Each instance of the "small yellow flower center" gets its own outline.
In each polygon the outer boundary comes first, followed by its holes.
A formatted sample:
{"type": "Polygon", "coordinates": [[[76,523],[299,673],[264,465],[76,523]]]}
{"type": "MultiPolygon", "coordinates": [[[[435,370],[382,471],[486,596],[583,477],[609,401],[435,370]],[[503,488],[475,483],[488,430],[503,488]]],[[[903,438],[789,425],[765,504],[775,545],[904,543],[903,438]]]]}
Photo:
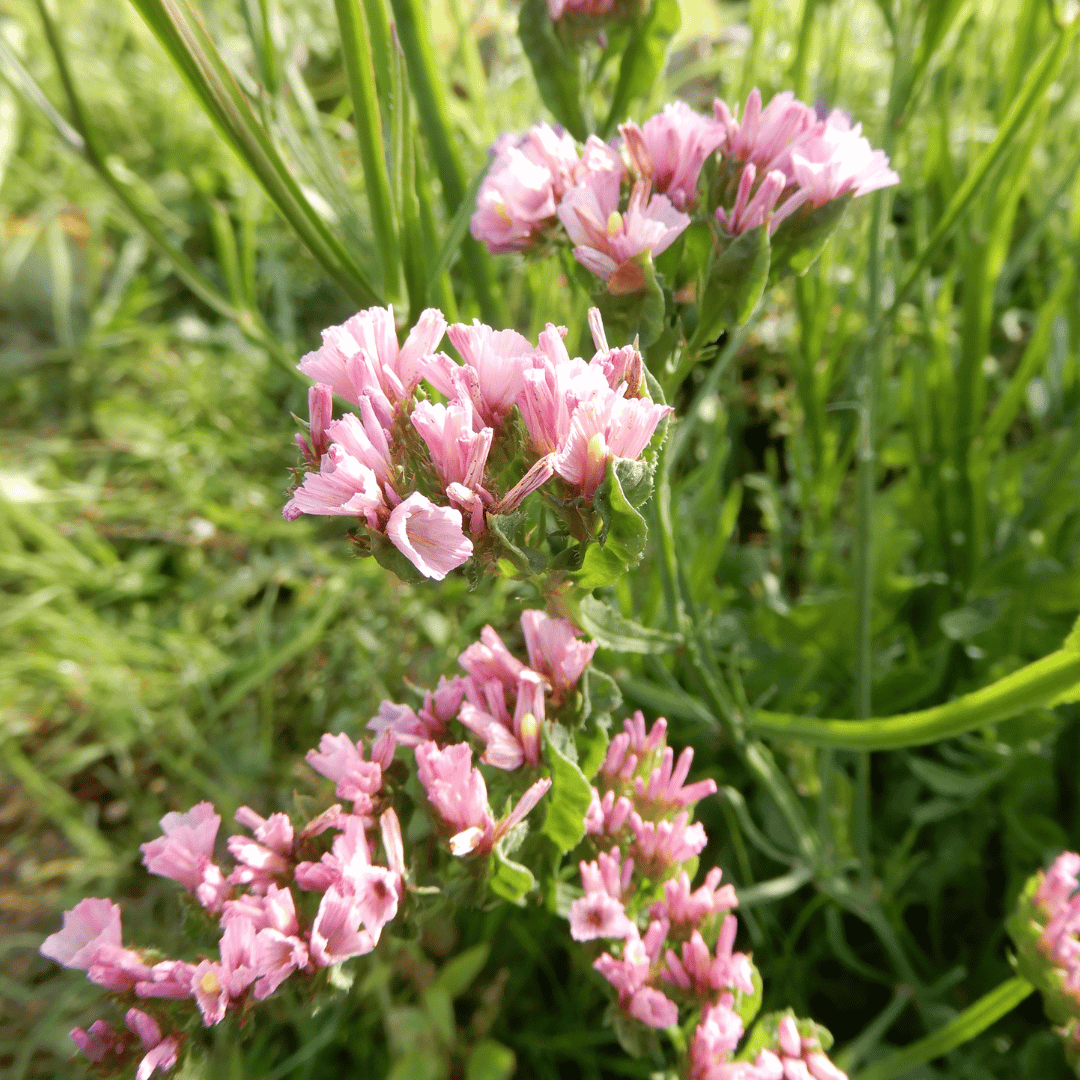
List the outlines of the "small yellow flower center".
{"type": "Polygon", "coordinates": [[[594,465],[606,464],[608,449],[604,435],[600,433],[596,433],[589,440],[586,451],[587,460],[594,465]]]}
{"type": "Polygon", "coordinates": [[[539,727],[536,717],[530,711],[522,717],[520,725],[520,734],[522,739],[531,739],[536,737],[539,727]]]}
{"type": "Polygon", "coordinates": [[[495,204],[495,210],[498,216],[507,224],[511,223],[512,219],[508,209],[504,203],[500,202],[495,204]]]}
{"type": "Polygon", "coordinates": [[[216,975],[213,971],[207,971],[200,980],[200,987],[204,993],[212,995],[220,992],[220,983],[216,975]]]}
{"type": "Polygon", "coordinates": [[[609,215],[607,223],[607,232],[609,237],[613,237],[623,230],[623,219],[621,214],[616,210],[609,215]]]}

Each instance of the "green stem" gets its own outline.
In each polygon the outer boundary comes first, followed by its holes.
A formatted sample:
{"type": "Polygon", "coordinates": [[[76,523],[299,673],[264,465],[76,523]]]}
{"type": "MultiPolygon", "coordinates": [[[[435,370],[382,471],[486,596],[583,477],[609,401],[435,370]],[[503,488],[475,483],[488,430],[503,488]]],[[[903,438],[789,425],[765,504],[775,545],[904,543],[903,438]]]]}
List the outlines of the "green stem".
{"type": "Polygon", "coordinates": [[[382,264],[384,289],[391,297],[397,293],[400,257],[384,148],[369,33],[367,29],[357,0],[335,0],[335,4],[360,156],[363,168],[372,224],[382,264]]]}
{"type": "MultiPolygon", "coordinates": [[[[463,200],[469,187],[467,173],[456,143],[445,102],[445,98],[425,13],[419,0],[391,0],[397,35],[406,60],[410,85],[415,99],[423,134],[430,148],[443,189],[444,201],[448,214],[453,215],[463,200]]],[[[504,304],[494,282],[493,267],[486,251],[472,237],[466,237],[461,245],[468,278],[474,289],[485,319],[496,325],[506,325],[508,317],[504,304]]]]}
{"type": "Polygon", "coordinates": [[[890,750],[925,745],[1005,720],[1029,709],[1049,706],[1080,683],[1080,651],[1062,649],[1020,669],[990,685],[942,705],[896,716],[863,720],[810,718],[758,710],[751,711],[745,718],[747,727],[758,734],[795,739],[817,746],[860,751],[890,750]]]}
{"type": "Polygon", "coordinates": [[[858,1073],[856,1080],[892,1080],[947,1053],[978,1035],[1026,999],[1035,990],[1031,983],[1021,977],[1014,977],[1002,983],[937,1031],[882,1061],[874,1064],[858,1073]]]}

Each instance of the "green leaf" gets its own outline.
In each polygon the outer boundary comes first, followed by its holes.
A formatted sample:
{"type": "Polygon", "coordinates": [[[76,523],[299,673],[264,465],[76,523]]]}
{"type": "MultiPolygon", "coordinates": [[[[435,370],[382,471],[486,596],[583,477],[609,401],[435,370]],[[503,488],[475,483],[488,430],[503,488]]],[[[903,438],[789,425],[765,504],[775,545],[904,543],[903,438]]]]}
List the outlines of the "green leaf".
{"type": "Polygon", "coordinates": [[[492,1039],[484,1039],[477,1043],[470,1053],[465,1073],[466,1080],[506,1080],[513,1075],[516,1067],[516,1057],[511,1049],[492,1039]]]}
{"type": "Polygon", "coordinates": [[[453,998],[457,998],[470,986],[483,968],[490,953],[490,943],[482,942],[447,960],[432,984],[444,990],[453,998]]]}
{"type": "Polygon", "coordinates": [[[545,731],[545,749],[552,776],[552,787],[547,799],[547,813],[542,831],[563,852],[572,850],[581,840],[585,832],[584,819],[590,805],[592,793],[591,785],[582,770],[556,747],[545,731]]]}
{"type": "Polygon", "coordinates": [[[493,871],[489,881],[489,889],[498,896],[514,903],[520,903],[522,898],[535,888],[537,882],[531,871],[526,867],[505,857],[497,851],[493,853],[493,871]]]}
{"type": "Polygon", "coordinates": [[[426,580],[420,572],[403,553],[381,534],[373,532],[370,535],[370,546],[371,554],[382,567],[392,572],[402,581],[408,583],[419,583],[426,580]]]}
{"type": "Polygon", "coordinates": [[[722,251],[714,248],[699,301],[699,323],[690,347],[695,350],[715,341],[723,330],[733,328],[747,321],[762,296],[769,277],[770,257],[770,244],[767,227],[762,225],[730,239],[722,251]]]}
{"type": "MultiPolygon", "coordinates": [[[[581,569],[573,577],[578,586],[587,592],[612,584],[640,559],[647,537],[647,527],[644,519],[627,497],[621,484],[624,477],[635,498],[642,498],[645,474],[639,469],[643,463],[614,459],[609,462],[605,478],[594,498],[594,505],[600,514],[603,525],[600,543],[591,545],[586,552],[581,569]]],[[[651,492],[651,475],[647,482],[651,492]]]]}
{"type": "Polygon", "coordinates": [[[591,596],[586,596],[581,602],[576,613],[578,625],[603,647],[621,653],[656,654],[667,652],[681,643],[680,636],[647,627],[624,617],[611,606],[591,596]]]}
{"type": "Polygon", "coordinates": [[[397,1061],[388,1074],[386,1080],[438,1080],[444,1073],[444,1066],[442,1057],[431,1050],[419,1049],[409,1053],[397,1061]]]}
{"type": "Polygon", "coordinates": [[[589,665],[585,670],[580,684],[584,701],[583,715],[587,717],[610,713],[622,703],[623,698],[618,686],[612,677],[596,668],[589,665]]]}
{"type": "Polygon", "coordinates": [[[524,512],[520,510],[506,515],[489,514],[486,519],[491,532],[496,542],[495,551],[497,557],[508,560],[518,572],[529,576],[536,576],[544,572],[547,567],[547,559],[543,553],[535,549],[520,546],[517,540],[520,529],[526,518],[524,512]]]}
{"type": "Polygon", "coordinates": [[[781,225],[771,240],[770,282],[775,283],[791,275],[802,276],[821,254],[830,236],[837,226],[853,196],[849,194],[836,199],[831,200],[819,208],[807,211],[804,207],[781,225]]]}
{"type": "Polygon", "coordinates": [[[681,24],[681,13],[678,0],[653,0],[646,16],[638,21],[621,59],[619,77],[609,112],[601,133],[605,138],[613,131],[617,123],[623,119],[632,101],[651,93],[663,69],[668,45],[681,24]]]}
{"type": "Polygon", "coordinates": [[[523,0],[519,16],[518,34],[533,71],[542,99],[558,121],[578,140],[584,142],[590,131],[582,109],[581,79],[579,58],[569,51],[559,39],[546,0],[523,0]]]}
{"type": "Polygon", "coordinates": [[[660,1045],[657,1031],[631,1016],[620,1008],[618,1002],[612,1002],[605,1014],[605,1020],[612,1026],[621,1047],[628,1055],[634,1058],[650,1057],[655,1058],[660,1057],[660,1045]]]}

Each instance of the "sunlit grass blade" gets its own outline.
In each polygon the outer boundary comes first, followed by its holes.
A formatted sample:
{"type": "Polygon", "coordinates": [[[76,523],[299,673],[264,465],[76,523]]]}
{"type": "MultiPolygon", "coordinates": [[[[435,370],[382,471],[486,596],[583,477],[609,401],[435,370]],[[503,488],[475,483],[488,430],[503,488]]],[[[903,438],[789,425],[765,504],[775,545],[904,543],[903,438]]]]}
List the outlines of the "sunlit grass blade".
{"type": "Polygon", "coordinates": [[[358,0],[334,0],[343,55],[353,109],[353,119],[371,214],[371,220],[382,264],[384,285],[391,295],[397,292],[400,256],[381,125],[369,30],[365,24],[358,0]]]}
{"type": "Polygon", "coordinates": [[[228,143],[241,158],[314,257],[355,302],[365,305],[380,303],[380,297],[361,268],[305,196],[219,54],[197,11],[185,0],[131,0],[228,143]]]}
{"type": "MultiPolygon", "coordinates": [[[[444,203],[449,214],[455,214],[465,199],[468,188],[468,176],[457,146],[446,107],[445,94],[430,35],[427,16],[418,0],[391,0],[395,21],[395,29],[405,58],[409,81],[416,103],[419,123],[443,188],[444,203]]],[[[495,325],[507,322],[505,305],[500,291],[495,288],[492,262],[486,251],[471,236],[465,236],[461,246],[470,285],[474,291],[485,318],[495,325]]]]}

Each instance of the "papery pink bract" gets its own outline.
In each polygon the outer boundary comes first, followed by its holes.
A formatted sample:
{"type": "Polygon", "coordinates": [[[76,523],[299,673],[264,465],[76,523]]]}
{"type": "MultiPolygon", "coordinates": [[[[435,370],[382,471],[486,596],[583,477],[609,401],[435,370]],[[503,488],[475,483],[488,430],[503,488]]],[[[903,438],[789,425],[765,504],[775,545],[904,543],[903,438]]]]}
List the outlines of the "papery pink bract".
{"type": "Polygon", "coordinates": [[[194,894],[202,906],[211,911],[219,911],[228,888],[220,870],[211,860],[215,839],[221,820],[210,802],[201,802],[186,813],[171,812],[165,815],[159,823],[165,836],[141,845],[144,865],[152,873],[177,881],[194,894]]]}
{"type": "Polygon", "coordinates": [[[373,949],[375,943],[371,935],[360,927],[361,917],[351,897],[342,893],[338,886],[330,886],[324,895],[311,930],[310,943],[310,957],[319,966],[324,967],[333,965],[351,957],[368,953],[373,949]]]}
{"type": "Polygon", "coordinates": [[[332,444],[321,460],[319,472],[309,472],[282,511],[286,520],[294,520],[302,514],[349,516],[363,519],[372,528],[378,528],[380,511],[386,510],[386,503],[375,473],[350,455],[340,445],[332,444]]]}
{"type": "Polygon", "coordinates": [[[448,405],[426,401],[419,401],[409,419],[423,438],[440,481],[445,489],[455,483],[484,496],[490,497],[483,486],[484,470],[494,433],[492,427],[475,428],[474,423],[474,411],[470,399],[453,401],[448,405]]]}
{"type": "Polygon", "coordinates": [[[178,1060],[180,1048],[179,1039],[175,1036],[169,1036],[148,1051],[141,1060],[136,1070],[135,1080],[149,1080],[155,1071],[167,1072],[175,1066],[178,1060]]]}
{"type": "Polygon", "coordinates": [[[568,620],[549,617],[539,610],[529,609],[522,613],[521,621],[531,668],[546,678],[550,684],[553,703],[559,703],[575,685],[590,662],[598,646],[597,642],[580,640],[580,631],[568,620]]]}
{"type": "Polygon", "coordinates": [[[327,425],[327,435],[350,457],[371,471],[382,486],[383,493],[393,502],[393,463],[388,435],[375,413],[369,396],[363,395],[360,401],[361,416],[349,413],[327,425]]]}
{"type": "Polygon", "coordinates": [[[698,178],[705,159],[725,141],[725,127],[712,117],[700,114],[681,101],[665,104],[663,111],[651,117],[640,126],[630,122],[619,127],[626,151],[639,178],[651,181],[656,192],[666,195],[677,210],[685,210],[696,202],[698,178]]]}
{"type": "Polygon", "coordinates": [[[534,349],[528,340],[514,330],[496,331],[474,319],[473,325],[453,324],[448,329],[448,336],[462,358],[464,365],[458,365],[441,353],[432,364],[427,376],[429,382],[448,398],[468,397],[484,424],[498,428],[515,403],[522,389],[524,372],[530,365],[534,349]]]}
{"type": "Polygon", "coordinates": [[[653,905],[652,911],[655,916],[661,914],[673,924],[696,925],[709,917],[735,908],[738,903],[734,888],[730,884],[718,889],[722,874],[720,867],[714,867],[707,873],[704,883],[691,893],[690,877],[685,870],[679,876],[664,883],[664,899],[653,905]]]}
{"type": "Polygon", "coordinates": [[[391,513],[386,526],[386,535],[392,542],[424,576],[436,580],[443,580],[449,572],[467,561],[473,553],[473,544],[462,532],[462,515],[458,509],[437,506],[419,492],[414,492],[400,503],[391,513]]]}
{"type": "Polygon", "coordinates": [[[255,939],[254,960],[258,975],[253,992],[256,999],[263,1000],[275,991],[294,971],[307,969],[311,962],[307,943],[294,934],[286,934],[272,927],[266,927],[258,932],[255,939]]]}
{"type": "Polygon", "coordinates": [[[644,272],[632,260],[641,255],[659,256],[686,228],[692,219],[674,208],[665,195],[651,195],[647,180],[635,184],[625,213],[618,212],[619,193],[601,173],[601,179],[582,184],[568,191],[558,209],[559,218],[575,246],[573,252],[575,259],[609,284],[609,292],[620,294],[636,292],[645,286],[644,272]]]}
{"type": "Polygon", "coordinates": [[[467,743],[453,744],[441,750],[431,741],[419,744],[415,750],[419,778],[433,807],[445,824],[458,833],[474,827],[493,834],[495,823],[488,804],[487,790],[482,774],[472,766],[472,751],[467,743]]]}
{"type": "Polygon", "coordinates": [[[571,904],[569,916],[571,935],[576,941],[587,941],[602,938],[624,938],[637,932],[636,928],[626,914],[623,904],[606,892],[594,892],[576,900],[571,904]]]}
{"type": "Polygon", "coordinates": [[[661,991],[651,987],[643,987],[634,993],[627,1006],[627,1012],[643,1023],[653,1028],[664,1029],[676,1024],[678,1020],[678,1010],[676,1005],[661,991]]]}
{"type": "Polygon", "coordinates": [[[514,657],[493,627],[485,625],[481,631],[480,640],[467,647],[458,657],[459,665],[480,684],[495,678],[506,692],[512,692],[516,690],[521,673],[526,670],[526,665],[514,657]]]}
{"type": "Polygon", "coordinates": [[[809,206],[816,207],[850,192],[856,197],[899,183],[899,175],[889,167],[889,157],[881,150],[873,150],[869,142],[861,133],[861,124],[852,124],[851,120],[842,110],[833,110],[825,120],[814,127],[792,152],[791,159],[795,181],[809,194],[809,206]]]}
{"type": "Polygon", "coordinates": [[[814,109],[797,100],[789,90],[775,95],[763,111],[760,91],[755,87],[750,91],[740,123],[725,103],[718,98],[714,103],[714,116],[725,132],[724,142],[721,148],[724,155],[742,163],[751,163],[764,173],[779,168],[789,181],[794,178],[790,158],[792,145],[797,143],[818,121],[814,109]]]}
{"type": "Polygon", "coordinates": [[[399,349],[392,307],[374,307],[357,313],[343,324],[323,331],[323,347],[305,355],[297,366],[306,375],[333,388],[334,392],[357,406],[366,393],[371,397],[383,423],[389,426],[392,418],[392,409],[404,399],[423,375],[424,362],[435,350],[446,330],[445,317],[436,309],[425,310],[399,349]]]}
{"type": "Polygon", "coordinates": [[[166,960],[152,966],[148,977],[136,983],[134,992],[141,998],[161,998],[173,1000],[181,1000],[190,997],[192,992],[192,982],[196,968],[193,964],[184,961],[166,960]]]}
{"type": "Polygon", "coordinates": [[[317,772],[336,783],[336,793],[340,798],[351,800],[358,804],[358,812],[369,812],[372,798],[382,786],[382,770],[377,763],[365,760],[362,746],[343,733],[337,735],[323,734],[318,750],[307,751],[306,761],[317,772]]]}
{"type": "Polygon", "coordinates": [[[85,898],[69,911],[64,912],[62,929],[46,938],[39,948],[40,954],[66,967],[79,970],[88,970],[103,946],[121,947],[121,908],[107,898],[85,898]]]}
{"type": "Polygon", "coordinates": [[[470,222],[470,234],[495,254],[525,251],[534,244],[540,231],[555,218],[556,207],[551,173],[547,167],[532,160],[508,138],[494,145],[495,159],[478,191],[476,208],[470,222]]]}
{"type": "Polygon", "coordinates": [[[88,1031],[76,1027],[69,1032],[69,1036],[82,1054],[95,1064],[100,1063],[110,1054],[121,1056],[126,1052],[126,1043],[123,1037],[104,1020],[98,1020],[93,1023],[88,1031]]]}

